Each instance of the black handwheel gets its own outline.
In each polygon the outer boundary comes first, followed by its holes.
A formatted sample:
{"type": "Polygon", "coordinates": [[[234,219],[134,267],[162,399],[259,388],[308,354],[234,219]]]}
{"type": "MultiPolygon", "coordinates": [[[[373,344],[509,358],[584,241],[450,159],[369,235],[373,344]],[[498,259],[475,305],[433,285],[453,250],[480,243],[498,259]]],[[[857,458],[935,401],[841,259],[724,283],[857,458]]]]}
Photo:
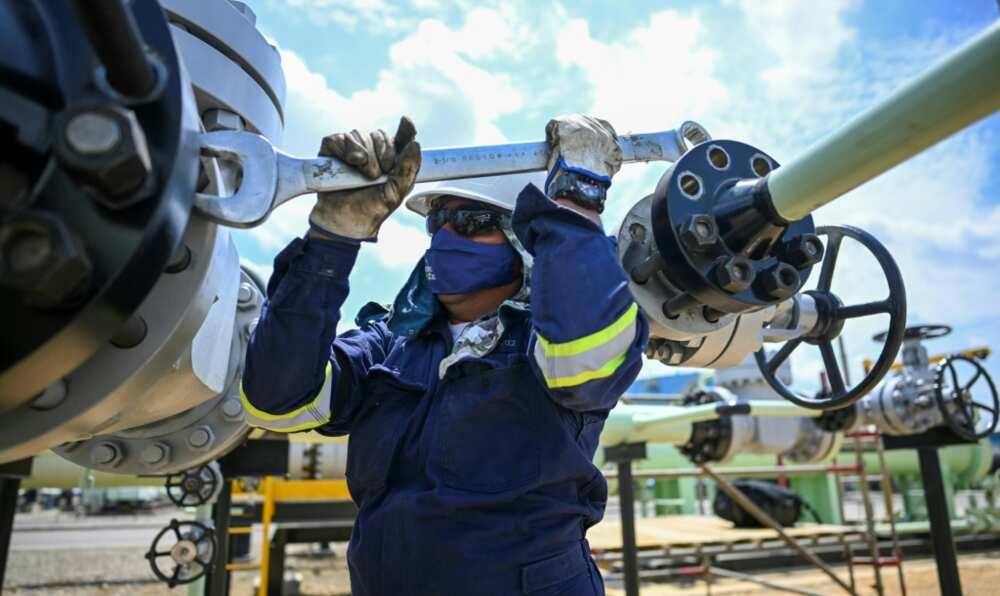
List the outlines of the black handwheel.
{"type": "Polygon", "coordinates": [[[220,486],[220,475],[209,463],[167,477],[165,485],[169,499],[178,507],[199,506],[207,504],[214,496],[220,486]]]}
{"type": "Polygon", "coordinates": [[[815,326],[808,334],[788,341],[769,360],[763,347],[754,356],[765,381],[781,396],[791,402],[804,408],[826,410],[842,408],[853,403],[872,390],[887,374],[900,349],[903,339],[906,320],[906,297],[902,276],[894,260],[886,248],[875,237],[860,229],[849,226],[822,226],[816,229],[817,236],[826,236],[826,246],[816,290],[805,292],[815,300],[818,318],[815,326]],[[846,385],[832,342],[840,335],[846,320],[870,316],[888,313],[890,319],[886,340],[874,366],[859,383],[849,389],[846,385]],[[876,258],[889,288],[889,295],[881,300],[846,306],[830,290],[842,242],[845,237],[855,240],[876,258]],[[810,397],[793,392],[777,378],[777,370],[802,343],[808,343],[819,347],[831,390],[816,397],[810,397]]]}
{"type": "MultiPolygon", "coordinates": [[[[904,340],[928,340],[943,337],[951,333],[952,327],[941,324],[924,324],[920,325],[912,325],[905,328],[904,333],[904,340]]],[[[885,342],[888,335],[888,331],[883,331],[873,336],[873,340],[880,343],[885,342]]]]}
{"type": "Polygon", "coordinates": [[[969,441],[975,441],[990,435],[996,429],[1000,407],[997,390],[990,375],[978,360],[962,355],[954,355],[948,357],[939,365],[935,379],[935,399],[940,412],[947,426],[958,436],[969,441]],[[981,396],[987,397],[987,403],[976,401],[973,389],[981,379],[986,382],[978,384],[981,396]],[[971,380],[961,384],[959,368],[972,371],[971,380]]]}
{"type": "Polygon", "coordinates": [[[155,576],[171,588],[196,581],[205,575],[211,569],[215,554],[216,543],[214,530],[198,522],[192,521],[179,521],[174,519],[156,535],[149,550],[145,555],[155,576]]]}

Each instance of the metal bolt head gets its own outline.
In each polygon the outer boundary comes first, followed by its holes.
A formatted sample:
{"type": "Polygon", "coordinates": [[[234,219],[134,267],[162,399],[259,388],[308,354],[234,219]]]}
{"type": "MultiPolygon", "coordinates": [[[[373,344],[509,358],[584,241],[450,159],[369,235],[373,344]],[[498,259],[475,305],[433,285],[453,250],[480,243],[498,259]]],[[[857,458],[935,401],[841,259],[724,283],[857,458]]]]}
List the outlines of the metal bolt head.
{"type": "Polygon", "coordinates": [[[122,139],[122,131],[120,126],[114,118],[101,112],[83,112],[72,117],[66,125],[64,133],[68,144],[73,150],[82,155],[91,156],[101,155],[109,152],[115,148],[122,139]]]}
{"type": "Polygon", "coordinates": [[[206,131],[239,131],[244,129],[243,122],[239,115],[228,110],[216,109],[205,110],[202,116],[202,121],[206,131]]]}
{"type": "Polygon", "coordinates": [[[719,238],[718,231],[714,218],[706,214],[697,214],[689,217],[681,229],[680,234],[681,240],[688,249],[693,250],[703,250],[716,244],[719,238]]]}
{"type": "Polygon", "coordinates": [[[205,425],[192,431],[188,436],[187,442],[193,449],[203,450],[210,447],[214,439],[214,435],[211,429],[205,425]]]}
{"type": "Polygon", "coordinates": [[[90,456],[91,462],[96,465],[111,466],[116,465],[121,458],[121,453],[119,449],[115,444],[108,442],[103,442],[96,445],[91,449],[90,456]]]}
{"type": "Polygon", "coordinates": [[[223,401],[221,408],[223,416],[229,421],[239,419],[243,416],[243,407],[239,400],[235,398],[230,398],[223,401]]]}
{"type": "Polygon", "coordinates": [[[783,299],[791,297],[798,290],[800,283],[800,277],[797,269],[789,264],[780,261],[763,272],[757,279],[758,289],[771,299],[783,299]]]}
{"type": "Polygon", "coordinates": [[[46,307],[55,306],[75,295],[89,277],[92,270],[91,262],[79,238],[69,230],[61,220],[53,215],[39,211],[23,211],[11,217],[0,228],[0,283],[7,288],[22,292],[25,300],[34,306],[46,307]]]}
{"type": "Polygon", "coordinates": [[[117,104],[105,103],[73,104],[54,119],[54,150],[62,166],[75,175],[76,179],[95,190],[94,198],[110,209],[122,209],[152,194],[153,170],[145,134],[134,112],[117,104]],[[111,143],[112,132],[109,120],[118,131],[116,140],[111,143]],[[105,133],[92,132],[101,127],[108,129],[105,133]]]}
{"type": "Polygon", "coordinates": [[[13,230],[4,247],[5,266],[12,272],[18,274],[26,273],[41,268],[45,264],[52,252],[52,243],[45,229],[32,227],[20,227],[13,230]]]}
{"type": "Polygon", "coordinates": [[[161,442],[155,442],[144,448],[140,454],[140,458],[143,464],[148,467],[155,468],[161,467],[169,463],[170,455],[170,446],[161,442]]]}
{"type": "Polygon", "coordinates": [[[785,260],[793,266],[800,269],[814,265],[818,263],[823,259],[824,249],[822,242],[818,236],[814,234],[807,233],[797,236],[786,244],[784,248],[785,260]]]}
{"type": "Polygon", "coordinates": [[[240,284],[238,296],[238,299],[241,304],[249,302],[253,297],[253,290],[248,283],[245,282],[240,284]]]}
{"type": "Polygon", "coordinates": [[[253,285],[248,282],[242,282],[239,287],[238,294],[238,307],[242,310],[247,310],[252,308],[258,304],[258,293],[253,285]]]}
{"type": "Polygon", "coordinates": [[[755,273],[751,262],[747,258],[739,256],[735,256],[719,261],[713,269],[713,276],[721,288],[730,293],[737,293],[749,288],[754,279],[755,273]]]}
{"type": "Polygon", "coordinates": [[[65,399],[68,393],[68,388],[65,380],[59,380],[48,386],[43,392],[33,398],[29,405],[32,409],[44,411],[58,407],[65,399]]]}

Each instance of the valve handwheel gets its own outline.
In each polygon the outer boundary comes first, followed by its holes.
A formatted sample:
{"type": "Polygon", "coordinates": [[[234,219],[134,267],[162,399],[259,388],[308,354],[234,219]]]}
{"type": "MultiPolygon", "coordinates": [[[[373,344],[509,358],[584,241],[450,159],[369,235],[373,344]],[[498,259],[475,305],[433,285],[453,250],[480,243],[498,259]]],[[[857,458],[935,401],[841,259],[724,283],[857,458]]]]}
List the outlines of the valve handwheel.
{"type": "Polygon", "coordinates": [[[211,569],[216,547],[215,533],[212,528],[195,521],[179,521],[174,519],[156,535],[149,550],[145,555],[154,574],[171,588],[177,585],[191,583],[203,577],[211,569]]]}
{"type": "MultiPolygon", "coordinates": [[[[943,337],[951,333],[952,329],[950,326],[941,324],[922,324],[905,327],[904,336],[904,340],[928,340],[943,337]]],[[[888,334],[887,330],[874,335],[872,339],[877,342],[884,342],[888,334]]]]}
{"type": "MultiPolygon", "coordinates": [[[[989,374],[978,360],[962,355],[952,355],[944,360],[938,367],[935,382],[935,399],[940,412],[947,426],[958,436],[969,441],[975,441],[990,435],[996,429],[1000,407],[997,390],[989,374]],[[976,400],[973,389],[975,387],[988,390],[987,404],[976,400]],[[961,384],[959,367],[974,371],[969,381],[961,384]],[[985,382],[976,384],[981,380],[985,382]]],[[[987,391],[981,391],[981,395],[986,396],[987,391]]]]}
{"type": "Polygon", "coordinates": [[[221,485],[220,473],[208,463],[167,477],[165,485],[169,499],[178,507],[200,506],[209,503],[216,494],[221,485]]]}
{"type": "Polygon", "coordinates": [[[815,229],[818,236],[826,236],[826,248],[816,289],[807,292],[816,302],[818,317],[817,324],[807,335],[787,341],[770,360],[763,348],[755,354],[756,361],[766,382],[785,399],[804,408],[826,410],[842,408],[853,403],[875,388],[889,370],[902,344],[906,321],[906,304],[905,289],[900,271],[887,249],[875,237],[860,229],[849,226],[822,226],[815,229]],[[846,306],[830,291],[842,242],[846,237],[859,243],[873,255],[880,266],[889,289],[889,295],[881,300],[846,306]],[[852,387],[847,388],[832,342],[840,335],[846,320],[888,314],[890,319],[885,341],[876,363],[860,382],[852,387]],[[776,377],[778,369],[802,343],[808,343],[819,347],[831,390],[813,398],[795,393],[776,377]]]}

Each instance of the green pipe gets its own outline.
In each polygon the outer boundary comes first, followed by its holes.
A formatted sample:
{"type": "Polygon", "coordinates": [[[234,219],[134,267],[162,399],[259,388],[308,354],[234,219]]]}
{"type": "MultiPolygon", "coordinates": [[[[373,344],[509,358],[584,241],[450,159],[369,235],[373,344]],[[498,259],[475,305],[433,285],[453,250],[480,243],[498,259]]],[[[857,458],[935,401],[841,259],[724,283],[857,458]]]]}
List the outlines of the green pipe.
{"type": "MultiPolygon", "coordinates": [[[[984,477],[988,474],[992,459],[992,449],[988,439],[983,439],[979,443],[971,445],[957,445],[945,447],[940,450],[941,461],[958,485],[965,486],[984,477]]],[[[636,470],[692,468],[692,463],[673,446],[653,443],[647,445],[647,459],[635,463],[636,470]]],[[[892,475],[907,476],[919,476],[919,465],[916,450],[885,450],[886,467],[892,475]]],[[[772,466],[776,464],[776,456],[765,454],[743,454],[735,456],[730,462],[713,464],[713,468],[772,466]]],[[[868,474],[875,474],[879,467],[878,457],[876,452],[865,452],[864,457],[864,464],[868,474]]],[[[853,452],[840,452],[833,461],[840,465],[854,466],[855,461],[853,452]]],[[[596,465],[601,466],[603,462],[603,450],[599,449],[594,460],[596,465]]],[[[779,476],[776,471],[773,476],[779,476]]]]}
{"type": "MultiPolygon", "coordinates": [[[[967,445],[956,445],[944,447],[939,450],[942,465],[948,472],[957,487],[966,487],[973,482],[986,476],[992,463],[992,448],[988,439],[982,439],[977,444],[967,445]]],[[[885,451],[886,466],[893,475],[919,477],[920,473],[919,463],[916,451],[911,449],[885,451]]],[[[865,468],[869,474],[874,474],[880,468],[876,452],[865,452],[864,456],[865,468]]],[[[854,454],[841,452],[836,458],[836,464],[854,465],[854,454]]]]}
{"type": "MultiPolygon", "coordinates": [[[[75,488],[81,485],[81,480],[88,470],[69,461],[49,451],[36,455],[32,463],[32,475],[22,481],[21,488],[75,488]]],[[[152,476],[136,476],[108,473],[92,470],[93,488],[105,488],[135,486],[149,486],[160,487],[164,486],[164,478],[152,476]]]]}
{"type": "MultiPolygon", "coordinates": [[[[651,406],[622,404],[613,409],[610,413],[601,436],[601,444],[612,445],[627,442],[640,442],[678,444],[684,444],[690,436],[692,423],[718,419],[720,415],[720,407],[727,407],[726,404],[712,403],[693,406],[669,406],[655,405],[651,406]]],[[[738,413],[743,414],[776,417],[818,417],[822,411],[806,409],[782,400],[751,400],[739,403],[751,410],[738,413]]]]}
{"type": "Polygon", "coordinates": [[[801,219],[813,211],[954,133],[1000,109],[1000,20],[925,72],[811,147],[803,154],[771,173],[767,182],[774,207],[781,216],[790,221],[801,219]]]}

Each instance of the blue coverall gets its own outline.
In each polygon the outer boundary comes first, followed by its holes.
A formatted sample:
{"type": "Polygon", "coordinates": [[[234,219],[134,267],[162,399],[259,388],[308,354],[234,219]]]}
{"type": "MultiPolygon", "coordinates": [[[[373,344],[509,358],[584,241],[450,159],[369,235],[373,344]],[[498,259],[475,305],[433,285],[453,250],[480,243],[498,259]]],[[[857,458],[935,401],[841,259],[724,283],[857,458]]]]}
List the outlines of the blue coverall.
{"type": "Polygon", "coordinates": [[[629,293],[626,277],[615,256],[613,241],[592,221],[554,202],[531,184],[521,192],[511,221],[516,236],[535,259],[530,281],[530,311],[501,306],[504,335],[489,354],[457,361],[439,379],[439,364],[453,349],[447,319],[439,316],[413,337],[393,333],[385,321],[374,321],[335,337],[340,308],[348,293],[348,279],[358,248],[344,243],[296,239],[277,256],[266,302],[249,346],[243,384],[245,404],[251,424],[286,432],[314,429],[326,435],[350,434],[346,480],[359,510],[347,554],[354,595],[603,595],[603,584],[589,551],[584,532],[604,516],[608,484],[592,461],[607,414],[638,373],[648,329],[629,293]]]}

